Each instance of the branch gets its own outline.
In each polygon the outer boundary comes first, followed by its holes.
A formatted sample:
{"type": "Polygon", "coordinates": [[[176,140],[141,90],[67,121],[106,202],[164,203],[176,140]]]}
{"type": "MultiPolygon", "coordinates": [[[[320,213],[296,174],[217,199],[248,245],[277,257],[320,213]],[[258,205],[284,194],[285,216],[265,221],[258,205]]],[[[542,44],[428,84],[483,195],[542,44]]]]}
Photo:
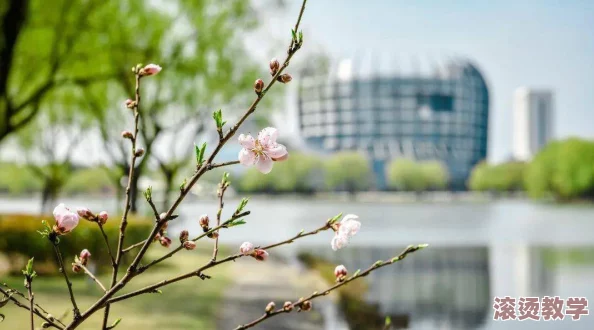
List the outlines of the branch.
{"type": "MultiPolygon", "coordinates": [[[[27,298],[24,294],[17,290],[9,287],[6,283],[0,283],[1,286],[3,286],[9,290],[3,290],[0,286],[0,291],[6,295],[6,293],[13,294],[15,294],[27,300],[27,298]]],[[[38,304],[36,302],[35,304],[36,308],[34,312],[36,312],[36,316],[37,315],[43,318],[42,316],[37,314],[38,313],[39,313],[38,309],[39,310],[46,314],[50,315],[51,314],[38,304]]],[[[66,325],[59,320],[60,319],[56,319],[54,320],[58,322],[63,326],[65,326],[66,325]]]]}
{"type": "Polygon", "coordinates": [[[239,326],[234,330],[242,330],[254,327],[256,325],[274,316],[285,313],[288,313],[295,308],[302,308],[303,304],[321,296],[326,296],[331,292],[359,278],[364,277],[376,270],[385,266],[390,265],[405,258],[409,254],[428,246],[426,245],[419,245],[417,246],[409,246],[399,255],[387,261],[378,261],[362,272],[357,271],[354,275],[340,282],[320,293],[316,291],[311,295],[305,298],[301,298],[290,305],[284,306],[276,310],[266,313],[259,318],[249,323],[239,326]]]}
{"type": "MultiPolygon", "coordinates": [[[[123,216],[120,225],[120,230],[116,257],[112,272],[112,278],[110,286],[112,289],[117,282],[118,269],[123,253],[122,253],[125,236],[125,232],[128,224],[127,219],[131,206],[131,188],[135,171],[136,158],[141,155],[137,155],[136,144],[139,130],[138,126],[139,120],[139,106],[141,98],[140,95],[140,74],[136,71],[135,78],[135,101],[133,109],[134,115],[134,129],[133,136],[131,140],[131,160],[128,177],[128,181],[126,191],[126,197],[123,216]]],[[[109,305],[107,305],[104,312],[103,324],[102,329],[106,329],[110,310],[109,305]]]]}
{"type": "Polygon", "coordinates": [[[28,297],[30,304],[29,309],[30,307],[30,316],[31,330],[35,330],[34,317],[34,296],[32,290],[32,279],[30,276],[26,276],[26,285],[28,292],[28,297]]]}
{"type": "Polygon", "coordinates": [[[235,161],[231,161],[220,163],[214,163],[209,166],[209,169],[211,169],[228,166],[237,164],[241,163],[237,160],[235,161]]]}
{"type": "Polygon", "coordinates": [[[81,268],[92,280],[98,284],[101,289],[105,292],[107,291],[105,287],[96,277],[87,267],[78,262],[74,263],[81,268]]]}
{"type": "Polygon", "coordinates": [[[112,250],[110,246],[108,238],[101,223],[102,222],[97,221],[97,223],[101,231],[103,237],[112,263],[112,267],[113,267],[117,266],[113,255],[112,250]]]}
{"type": "Polygon", "coordinates": [[[66,271],[64,267],[64,264],[62,256],[55,238],[51,241],[57,258],[59,269],[63,276],[66,282],[69,292],[71,302],[73,307],[74,319],[80,318],[80,312],[76,303],[74,295],[72,289],[72,284],[69,279],[66,271]]]}
{"type": "MultiPolygon", "coordinates": [[[[211,229],[204,233],[191,240],[191,241],[195,242],[205,237],[210,235],[214,232],[222,228],[227,228],[230,223],[242,217],[249,215],[251,211],[247,211],[239,214],[235,214],[230,218],[220,225],[211,229]]],[[[145,271],[149,268],[171,257],[183,249],[183,242],[182,244],[167,254],[159,258],[154,260],[148,264],[139,268],[137,273],[141,273],[145,271]]],[[[130,249],[138,246],[145,241],[136,244],[127,249],[130,249]]]]}
{"type": "MultiPolygon", "coordinates": [[[[30,311],[31,307],[23,304],[13,297],[13,292],[21,296],[26,299],[23,294],[13,289],[4,290],[3,288],[0,288],[0,293],[2,293],[7,299],[12,301],[16,306],[30,311]]],[[[56,321],[61,322],[55,319],[47,317],[41,313],[38,309],[33,309],[33,313],[42,319],[49,324],[49,326],[62,330],[64,327],[56,323],[56,321]]],[[[46,312],[36,304],[34,305],[43,310],[46,314],[50,314],[46,312]]],[[[7,287],[5,283],[3,285],[7,287]]]]}
{"type": "MultiPolygon", "coordinates": [[[[224,173],[222,181],[219,183],[219,187],[217,193],[219,201],[219,206],[216,217],[217,223],[216,227],[220,227],[221,217],[222,211],[224,207],[224,202],[223,200],[225,191],[226,191],[230,184],[228,180],[228,173],[224,173]]],[[[218,230],[212,233],[216,233],[214,245],[212,258],[211,262],[215,262],[218,252],[219,233],[218,230]]]]}
{"type": "Polygon", "coordinates": [[[146,241],[147,240],[143,240],[143,241],[136,243],[122,250],[122,253],[126,253],[135,248],[142,246],[146,241]]]}
{"type": "MultiPolygon", "coordinates": [[[[223,263],[229,262],[245,256],[244,254],[238,253],[217,261],[211,261],[205,265],[195,270],[185,274],[180,275],[176,277],[156,283],[130,293],[111,298],[107,303],[112,303],[131,298],[144,293],[155,292],[158,288],[192,277],[197,276],[203,279],[209,278],[201,272],[223,263]]],[[[261,248],[265,250],[274,248],[286,244],[290,244],[296,239],[316,234],[322,231],[324,231],[330,228],[328,224],[325,225],[315,230],[305,233],[301,232],[295,236],[284,241],[261,248]]],[[[194,240],[196,240],[207,235],[209,233],[205,233],[194,240]]],[[[174,253],[169,253],[167,257],[168,258],[174,253]]],[[[213,228],[210,232],[217,230],[217,228],[213,228]]],[[[161,261],[167,258],[162,258],[161,261]]]]}

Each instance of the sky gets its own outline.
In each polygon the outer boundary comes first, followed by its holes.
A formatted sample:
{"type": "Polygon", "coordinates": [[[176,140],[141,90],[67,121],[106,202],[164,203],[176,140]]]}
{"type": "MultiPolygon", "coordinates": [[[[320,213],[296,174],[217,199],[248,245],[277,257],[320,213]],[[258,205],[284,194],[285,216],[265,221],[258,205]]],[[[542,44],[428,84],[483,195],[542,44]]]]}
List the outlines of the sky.
{"type": "MultiPolygon", "coordinates": [[[[555,1],[551,0],[493,1],[473,0],[459,1],[435,0],[309,0],[302,23],[305,39],[304,52],[322,50],[331,56],[335,61],[365,53],[394,56],[401,54],[440,55],[444,54],[467,58],[477,65],[486,79],[490,92],[489,161],[502,162],[511,156],[512,144],[512,100],[514,90],[521,86],[552,89],[554,93],[554,138],[573,136],[594,138],[594,0],[555,1]]],[[[270,20],[267,25],[272,31],[288,28],[294,23],[301,0],[288,0],[289,7],[281,20],[270,20]]]]}

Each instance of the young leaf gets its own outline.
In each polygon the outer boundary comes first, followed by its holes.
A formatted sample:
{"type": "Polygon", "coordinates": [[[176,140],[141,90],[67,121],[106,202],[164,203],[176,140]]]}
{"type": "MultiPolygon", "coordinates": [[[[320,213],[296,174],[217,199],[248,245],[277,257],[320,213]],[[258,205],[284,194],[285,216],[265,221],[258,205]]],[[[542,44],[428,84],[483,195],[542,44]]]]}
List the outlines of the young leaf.
{"type": "Polygon", "coordinates": [[[340,218],[341,218],[343,213],[342,212],[340,213],[328,220],[328,223],[331,224],[335,223],[340,218]]]}
{"type": "Polygon", "coordinates": [[[113,322],[111,326],[108,327],[108,329],[113,329],[121,322],[122,318],[118,318],[117,320],[113,322]]]}
{"type": "Polygon", "coordinates": [[[360,269],[357,269],[357,270],[353,275],[352,277],[355,277],[359,275],[360,271],[360,269]]]}
{"type": "Polygon", "coordinates": [[[241,213],[247,204],[249,200],[249,198],[242,198],[241,202],[240,203],[235,212],[235,214],[237,214],[241,213]]]}

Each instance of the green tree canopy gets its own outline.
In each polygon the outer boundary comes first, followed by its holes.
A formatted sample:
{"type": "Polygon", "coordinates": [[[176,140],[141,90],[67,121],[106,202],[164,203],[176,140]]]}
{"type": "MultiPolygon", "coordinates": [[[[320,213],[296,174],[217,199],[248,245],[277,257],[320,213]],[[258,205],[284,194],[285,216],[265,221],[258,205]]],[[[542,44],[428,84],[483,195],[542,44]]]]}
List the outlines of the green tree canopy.
{"type": "Polygon", "coordinates": [[[368,159],[362,154],[358,152],[352,152],[346,151],[333,154],[325,163],[326,175],[325,174],[327,186],[332,190],[343,190],[353,193],[371,188],[372,178],[372,171],[368,159]]]}

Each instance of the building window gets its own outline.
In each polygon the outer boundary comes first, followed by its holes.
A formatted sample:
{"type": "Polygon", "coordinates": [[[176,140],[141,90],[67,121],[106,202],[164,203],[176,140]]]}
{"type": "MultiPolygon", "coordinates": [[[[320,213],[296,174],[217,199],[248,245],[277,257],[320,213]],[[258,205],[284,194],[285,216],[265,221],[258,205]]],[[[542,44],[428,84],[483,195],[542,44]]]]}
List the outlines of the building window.
{"type": "Polygon", "coordinates": [[[453,111],[453,96],[449,95],[435,93],[431,94],[418,93],[416,96],[416,100],[419,107],[424,106],[429,106],[432,110],[437,111],[445,111],[449,112],[453,111]]]}

